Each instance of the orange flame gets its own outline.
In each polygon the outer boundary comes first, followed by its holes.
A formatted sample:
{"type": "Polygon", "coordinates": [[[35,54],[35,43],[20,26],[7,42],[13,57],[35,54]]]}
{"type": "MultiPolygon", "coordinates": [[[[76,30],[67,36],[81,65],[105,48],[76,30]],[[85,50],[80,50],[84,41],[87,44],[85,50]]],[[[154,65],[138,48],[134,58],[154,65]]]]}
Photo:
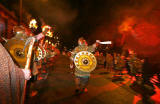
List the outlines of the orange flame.
{"type": "Polygon", "coordinates": [[[37,23],[38,22],[34,19],[32,19],[29,24],[29,28],[33,28],[37,29],[38,28],[37,23]]]}
{"type": "Polygon", "coordinates": [[[43,26],[42,29],[43,33],[47,28],[48,30],[46,34],[46,36],[51,37],[53,37],[53,32],[51,32],[51,27],[47,25],[43,26]]]}
{"type": "Polygon", "coordinates": [[[48,25],[44,25],[43,27],[42,25],[42,29],[43,33],[46,29],[48,29],[50,30],[52,28],[48,25]]]}

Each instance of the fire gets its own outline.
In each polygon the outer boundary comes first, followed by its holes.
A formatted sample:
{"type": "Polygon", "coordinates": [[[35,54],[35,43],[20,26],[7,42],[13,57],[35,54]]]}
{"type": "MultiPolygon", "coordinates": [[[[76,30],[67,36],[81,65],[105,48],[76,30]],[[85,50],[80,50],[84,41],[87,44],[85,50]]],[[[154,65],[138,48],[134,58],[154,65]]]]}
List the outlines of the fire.
{"type": "Polygon", "coordinates": [[[51,37],[53,37],[53,32],[51,31],[51,27],[47,25],[43,26],[42,29],[43,33],[47,28],[48,30],[46,34],[46,36],[51,37]]]}
{"type": "Polygon", "coordinates": [[[46,29],[50,30],[52,28],[48,25],[46,25],[42,27],[42,28],[43,33],[46,29]]]}
{"type": "Polygon", "coordinates": [[[120,28],[118,28],[120,33],[129,32],[127,31],[132,31],[133,29],[134,24],[135,26],[135,18],[133,17],[129,17],[124,20],[126,21],[122,21],[124,22],[118,27],[120,28]]]}
{"type": "Polygon", "coordinates": [[[33,28],[37,29],[38,28],[37,21],[34,19],[32,19],[29,24],[29,28],[33,28]]]}
{"type": "Polygon", "coordinates": [[[48,31],[46,35],[50,37],[54,36],[52,35],[54,34],[50,31],[48,31]]]}

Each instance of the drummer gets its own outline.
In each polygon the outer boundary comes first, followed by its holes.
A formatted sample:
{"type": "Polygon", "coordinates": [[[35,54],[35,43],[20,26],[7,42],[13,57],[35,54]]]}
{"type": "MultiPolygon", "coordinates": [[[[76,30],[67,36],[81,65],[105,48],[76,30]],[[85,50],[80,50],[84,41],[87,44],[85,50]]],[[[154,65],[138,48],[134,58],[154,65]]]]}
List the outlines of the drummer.
{"type": "MultiPolygon", "coordinates": [[[[75,81],[76,87],[75,94],[79,94],[85,92],[87,92],[88,91],[86,87],[87,87],[90,76],[90,72],[84,72],[75,67],[74,76],[75,74],[75,81]]],[[[77,53],[83,51],[85,51],[94,52],[97,45],[96,43],[91,46],[88,46],[87,42],[86,41],[83,37],[82,37],[78,39],[78,46],[76,47],[75,48],[71,53],[72,53],[70,58],[71,58],[72,63],[71,61],[72,64],[74,59],[74,58],[77,53]]]]}

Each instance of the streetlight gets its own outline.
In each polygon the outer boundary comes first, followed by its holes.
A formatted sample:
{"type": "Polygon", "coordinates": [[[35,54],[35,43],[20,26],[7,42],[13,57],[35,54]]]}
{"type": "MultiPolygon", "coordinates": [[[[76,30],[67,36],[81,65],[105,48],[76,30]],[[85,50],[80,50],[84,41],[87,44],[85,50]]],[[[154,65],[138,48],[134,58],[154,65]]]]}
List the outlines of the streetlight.
{"type": "Polygon", "coordinates": [[[23,10],[22,6],[23,8],[23,4],[22,0],[18,1],[20,2],[19,7],[20,11],[19,9],[19,25],[21,25],[22,21],[22,8],[23,10]]]}

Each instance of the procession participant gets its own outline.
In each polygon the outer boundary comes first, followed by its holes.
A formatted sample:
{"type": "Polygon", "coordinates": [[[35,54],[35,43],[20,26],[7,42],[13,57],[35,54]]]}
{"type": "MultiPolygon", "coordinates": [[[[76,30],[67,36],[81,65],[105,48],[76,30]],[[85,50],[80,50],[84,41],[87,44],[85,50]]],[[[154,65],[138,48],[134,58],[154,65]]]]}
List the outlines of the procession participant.
{"type": "Polygon", "coordinates": [[[39,47],[43,47],[44,43],[45,35],[49,30],[51,28],[45,28],[42,32],[37,35],[33,36],[30,36],[31,37],[27,38],[26,45],[25,43],[24,50],[25,48],[31,40],[32,38],[33,37],[36,39],[36,43],[34,44],[33,53],[34,53],[32,59],[32,66],[31,64],[32,68],[32,72],[33,78],[34,79],[36,80],[37,78],[37,74],[38,76],[39,70],[38,69],[42,68],[42,64],[41,66],[40,64],[44,63],[40,61],[45,61],[43,60],[38,61],[36,57],[37,49],[39,47]]]}
{"type": "Polygon", "coordinates": [[[73,58],[72,54],[73,54],[71,50],[70,53],[70,57],[69,55],[70,61],[69,65],[70,71],[69,73],[74,74],[74,68],[75,70],[74,62],[72,56],[73,58]]]}
{"type": "Polygon", "coordinates": [[[25,79],[28,80],[30,79],[30,70],[28,69],[21,69],[16,66],[13,61],[11,57],[4,47],[3,47],[1,43],[0,44],[0,58],[1,56],[0,61],[0,95],[1,93],[0,100],[0,104],[20,104],[22,98],[22,94],[24,85],[24,81],[25,79]]]}
{"type": "Polygon", "coordinates": [[[115,58],[115,71],[114,76],[121,76],[122,74],[122,72],[125,67],[125,59],[124,61],[125,58],[126,57],[120,54],[117,54],[115,58]]]}
{"type": "Polygon", "coordinates": [[[112,72],[113,64],[113,58],[111,54],[107,53],[106,58],[106,67],[108,72],[112,72]]]}
{"type": "Polygon", "coordinates": [[[139,59],[136,54],[135,52],[131,52],[129,55],[128,60],[128,62],[130,69],[131,80],[134,80],[135,77],[136,81],[138,81],[140,76],[142,72],[143,61],[145,61],[140,59],[139,59]]]}
{"type": "MultiPolygon", "coordinates": [[[[76,67],[74,67],[75,69],[74,73],[75,77],[76,90],[75,91],[76,94],[79,94],[83,92],[87,92],[88,91],[86,87],[87,87],[90,76],[90,72],[84,72],[80,70],[76,67]]],[[[78,39],[78,46],[76,47],[75,48],[72,52],[71,59],[73,61],[75,56],[78,52],[85,51],[94,52],[97,44],[96,43],[91,46],[88,46],[88,45],[85,39],[81,37],[81,38],[78,39]]]]}
{"type": "Polygon", "coordinates": [[[30,65],[32,77],[31,76],[31,81],[30,79],[27,83],[27,89],[26,98],[26,102],[28,102],[29,97],[33,97],[33,96],[37,95],[38,92],[37,89],[33,89],[34,83],[36,81],[40,79],[39,75],[38,77],[39,71],[39,70],[41,67],[41,63],[36,59],[36,55],[37,49],[40,43],[40,40],[43,40],[45,37],[45,35],[48,30],[47,28],[45,31],[43,31],[37,35],[33,35],[32,33],[32,36],[28,36],[28,39],[27,37],[24,47],[23,51],[24,49],[25,51],[25,49],[32,39],[33,38],[35,38],[35,43],[33,47],[33,51],[32,49],[33,52],[31,60],[31,65],[30,65]]]}
{"type": "MultiPolygon", "coordinates": [[[[35,55],[35,51],[37,48],[37,44],[39,44],[38,41],[43,38],[45,37],[45,32],[43,32],[39,34],[34,36],[30,36],[30,34],[27,34],[25,28],[22,26],[15,26],[13,29],[13,31],[15,35],[12,39],[14,39],[21,40],[25,42],[23,50],[24,52],[27,46],[31,41],[33,37],[36,39],[36,43],[35,43],[32,51],[33,51],[32,57],[31,60],[31,66],[30,64],[32,77],[31,79],[36,80],[37,79],[36,75],[37,77],[38,70],[35,65],[36,65],[35,55]]],[[[32,33],[31,35],[33,35],[32,33]]]]}
{"type": "MultiPolygon", "coordinates": [[[[47,58],[49,58],[43,55],[45,54],[41,55],[43,56],[41,60],[40,59],[41,63],[41,67],[42,65],[40,75],[42,79],[46,79],[48,75],[48,71],[47,58]]],[[[41,47],[44,54],[45,50],[45,46],[44,48],[45,45],[44,42],[44,38],[42,38],[39,42],[39,47],[41,47]]]]}

